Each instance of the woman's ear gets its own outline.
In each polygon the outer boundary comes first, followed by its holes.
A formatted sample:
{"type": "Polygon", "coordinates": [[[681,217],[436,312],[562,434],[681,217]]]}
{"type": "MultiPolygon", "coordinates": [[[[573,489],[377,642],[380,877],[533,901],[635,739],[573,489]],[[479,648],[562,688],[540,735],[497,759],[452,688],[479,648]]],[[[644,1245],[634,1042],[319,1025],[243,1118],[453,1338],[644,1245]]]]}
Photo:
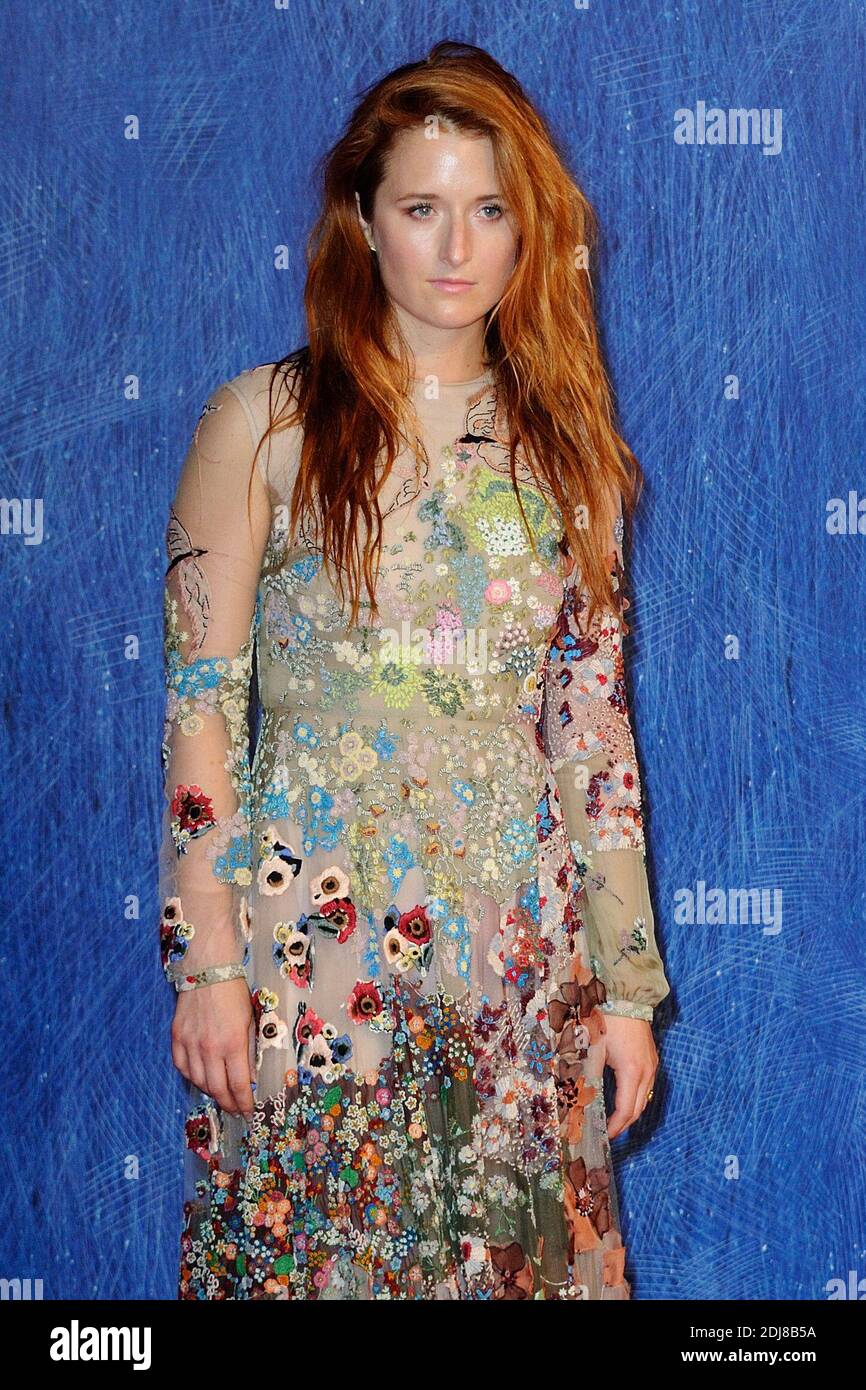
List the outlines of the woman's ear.
{"type": "Polygon", "coordinates": [[[359,220],[363,233],[371,250],[375,252],[375,247],[372,237],[372,231],[370,226],[363,217],[361,211],[360,196],[356,189],[355,196],[359,220]]]}

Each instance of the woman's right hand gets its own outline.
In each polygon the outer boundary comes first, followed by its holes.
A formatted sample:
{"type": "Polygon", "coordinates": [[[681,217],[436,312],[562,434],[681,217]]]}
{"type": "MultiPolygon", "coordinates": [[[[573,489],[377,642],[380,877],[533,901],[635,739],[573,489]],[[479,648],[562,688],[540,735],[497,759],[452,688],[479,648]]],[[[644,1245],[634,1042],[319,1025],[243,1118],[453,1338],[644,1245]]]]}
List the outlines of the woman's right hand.
{"type": "Polygon", "coordinates": [[[237,978],[186,991],[179,992],[171,1032],[173,1064],[184,1076],[203,1092],[209,1095],[228,1113],[242,1114],[248,1123],[252,1119],[253,1099],[250,1051],[254,1016],[249,988],[245,979],[237,978]]]}

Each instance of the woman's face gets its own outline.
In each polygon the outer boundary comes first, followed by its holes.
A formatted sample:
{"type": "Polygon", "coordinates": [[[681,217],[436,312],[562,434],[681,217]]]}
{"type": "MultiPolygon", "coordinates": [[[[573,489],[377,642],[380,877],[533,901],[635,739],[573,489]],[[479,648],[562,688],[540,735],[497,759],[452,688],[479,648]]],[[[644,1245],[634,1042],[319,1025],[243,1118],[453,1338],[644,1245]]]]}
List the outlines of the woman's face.
{"type": "Polygon", "coordinates": [[[425,127],[417,127],[396,136],[383,181],[376,191],[371,225],[362,222],[368,241],[375,247],[384,287],[394,305],[410,345],[442,346],[441,332],[449,337],[478,323],[483,331],[484,315],[500,300],[515,265],[518,247],[518,228],[499,191],[491,141],[486,137],[472,137],[438,130],[436,138],[425,138],[425,127]]]}

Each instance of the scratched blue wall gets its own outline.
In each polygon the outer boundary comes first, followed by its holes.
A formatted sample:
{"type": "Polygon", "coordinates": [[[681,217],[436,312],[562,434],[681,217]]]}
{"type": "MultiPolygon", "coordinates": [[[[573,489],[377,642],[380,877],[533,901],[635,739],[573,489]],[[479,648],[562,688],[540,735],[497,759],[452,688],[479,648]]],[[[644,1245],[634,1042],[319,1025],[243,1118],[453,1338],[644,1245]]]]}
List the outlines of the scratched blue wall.
{"type": "Polygon", "coordinates": [[[302,243],[314,213],[313,161],[334,137],[360,86],[446,36],[478,42],[516,72],[553,121],[604,224],[600,315],[626,433],[648,479],[630,554],[635,596],[630,676],[649,813],[650,860],[659,931],[674,995],[659,1012],[660,1077],[648,1115],[615,1145],[635,1298],[824,1299],[828,1279],[866,1276],[862,1139],[864,1128],[864,536],[827,534],[827,500],[864,490],[863,257],[862,219],[864,7],[862,1],[729,0],[723,5],[616,0],[422,4],[244,0],[138,5],[30,2],[5,11],[3,45],[15,53],[4,88],[2,336],[7,379],[1,488],[4,496],[45,499],[42,543],[3,534],[4,954],[0,991],[8,1092],[1,1275],[43,1278],[45,1297],[173,1298],[179,1222],[182,1089],[168,1051],[171,1003],[156,957],[163,527],[180,460],[204,398],[222,379],[301,342],[302,243]],[[674,142],[674,111],[698,104],[782,109],[782,149],[674,142]],[[782,927],[676,922],[675,895],[699,884],[782,892],[782,927]],[[273,248],[291,247],[290,270],[274,270],[273,248]],[[121,382],[138,375],[142,398],[125,401],[121,382]],[[141,118],[140,140],[122,138],[128,114],[141,118]],[[140,896],[140,920],[124,919],[126,895],[140,896]],[[140,638],[139,659],[125,657],[127,635],[140,638]],[[137,1156],[140,1177],[125,1177],[126,1156],[137,1156]]]}

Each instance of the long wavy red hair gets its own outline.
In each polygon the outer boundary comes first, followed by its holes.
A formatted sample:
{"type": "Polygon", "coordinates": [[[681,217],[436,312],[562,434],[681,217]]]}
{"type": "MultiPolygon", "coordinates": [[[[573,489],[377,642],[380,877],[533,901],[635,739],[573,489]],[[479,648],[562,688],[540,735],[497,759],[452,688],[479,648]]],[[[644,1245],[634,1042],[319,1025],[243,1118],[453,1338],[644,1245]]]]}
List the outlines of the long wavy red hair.
{"type": "Polygon", "coordinates": [[[323,156],[323,204],[307,245],[308,270],[304,298],[309,343],[276,362],[271,378],[269,434],[301,423],[303,438],[298,476],[291,500],[289,527],[311,517],[326,566],[335,576],[344,607],[347,579],[353,625],[358,619],[362,579],[373,616],[382,537],[378,494],[401,447],[415,448],[410,393],[414,369],[357,215],[356,190],[364,219],[371,222],[374,198],[395,136],[434,117],[445,130],[490,138],[502,191],[519,227],[518,260],[503,296],[486,316],[484,349],[508,423],[512,474],[516,486],[514,452],[517,448],[553,494],[563,517],[562,553],[589,596],[587,625],[599,609],[616,611],[628,633],[613,554],[612,527],[617,512],[630,516],[644,483],[639,463],[615,428],[612,394],[600,352],[590,268],[599,234],[596,214],[568,171],[554,136],[516,79],[484,50],[464,43],[440,42],[420,61],[397,68],[364,92],[337,143],[323,156]]]}

